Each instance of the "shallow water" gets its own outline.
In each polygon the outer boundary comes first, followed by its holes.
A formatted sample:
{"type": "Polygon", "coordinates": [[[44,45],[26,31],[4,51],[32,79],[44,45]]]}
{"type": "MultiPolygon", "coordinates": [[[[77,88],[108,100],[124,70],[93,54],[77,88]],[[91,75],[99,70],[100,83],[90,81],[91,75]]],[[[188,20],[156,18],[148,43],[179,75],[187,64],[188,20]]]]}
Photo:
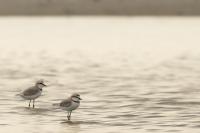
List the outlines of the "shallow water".
{"type": "Polygon", "coordinates": [[[26,18],[2,17],[0,21],[1,50],[0,55],[1,64],[0,73],[0,132],[33,133],[53,133],[57,132],[62,133],[84,133],[89,132],[104,133],[124,132],[122,133],[145,132],[183,132],[200,131],[200,73],[200,52],[199,48],[200,18],[152,18],[144,17],[140,18],[122,17],[117,18],[95,17],[54,17],[40,17],[26,18]],[[37,100],[35,109],[28,108],[28,103],[15,95],[28,86],[33,85],[36,80],[41,78],[45,79],[48,85],[44,90],[43,95],[37,100]],[[67,113],[54,107],[53,104],[58,102],[67,97],[73,92],[77,92],[81,94],[82,99],[80,108],[72,113],[72,121],[67,121],[67,113]]]}

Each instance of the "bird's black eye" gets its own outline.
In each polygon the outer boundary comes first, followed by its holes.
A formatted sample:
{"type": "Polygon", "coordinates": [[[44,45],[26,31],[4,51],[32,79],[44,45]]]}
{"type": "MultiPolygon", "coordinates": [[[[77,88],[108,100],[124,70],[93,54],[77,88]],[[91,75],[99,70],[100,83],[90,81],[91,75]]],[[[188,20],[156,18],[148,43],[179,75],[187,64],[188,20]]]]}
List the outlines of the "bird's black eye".
{"type": "Polygon", "coordinates": [[[42,91],[42,89],[39,90],[42,91]]]}
{"type": "Polygon", "coordinates": [[[80,98],[77,96],[72,96],[75,98],[80,98]]]}

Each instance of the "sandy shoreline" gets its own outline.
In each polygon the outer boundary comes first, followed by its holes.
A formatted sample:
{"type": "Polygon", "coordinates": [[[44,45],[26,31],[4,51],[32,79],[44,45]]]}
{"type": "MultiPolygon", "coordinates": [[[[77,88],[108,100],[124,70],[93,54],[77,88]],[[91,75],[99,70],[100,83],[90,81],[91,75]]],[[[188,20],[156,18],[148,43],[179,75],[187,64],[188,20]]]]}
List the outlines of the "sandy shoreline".
{"type": "Polygon", "coordinates": [[[27,0],[14,0],[16,1],[10,0],[0,0],[0,15],[67,15],[122,15],[200,15],[200,1],[196,0],[27,0]]]}

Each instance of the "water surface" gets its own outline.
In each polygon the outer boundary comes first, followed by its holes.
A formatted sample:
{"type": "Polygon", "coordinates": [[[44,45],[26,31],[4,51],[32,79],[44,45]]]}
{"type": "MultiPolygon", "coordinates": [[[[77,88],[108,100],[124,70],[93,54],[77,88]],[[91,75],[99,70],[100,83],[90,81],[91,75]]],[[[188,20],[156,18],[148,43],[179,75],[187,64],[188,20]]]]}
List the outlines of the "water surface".
{"type": "Polygon", "coordinates": [[[26,18],[4,17],[0,19],[0,66],[1,64],[0,73],[0,132],[33,133],[53,133],[57,132],[62,133],[87,133],[85,132],[108,133],[121,132],[125,133],[140,132],[144,133],[169,132],[183,132],[200,131],[200,81],[200,53],[199,48],[200,18],[179,18],[133,17],[115,17],[111,18],[101,17],[40,17],[26,18]],[[15,95],[27,87],[34,84],[35,81],[43,77],[49,86],[45,88],[43,94],[36,102],[36,108],[32,109],[28,108],[28,101],[24,101],[15,95]],[[83,100],[79,109],[72,113],[72,122],[67,121],[67,113],[61,110],[55,108],[52,104],[57,103],[63,99],[67,98],[73,92],[79,92],[83,100]]]}

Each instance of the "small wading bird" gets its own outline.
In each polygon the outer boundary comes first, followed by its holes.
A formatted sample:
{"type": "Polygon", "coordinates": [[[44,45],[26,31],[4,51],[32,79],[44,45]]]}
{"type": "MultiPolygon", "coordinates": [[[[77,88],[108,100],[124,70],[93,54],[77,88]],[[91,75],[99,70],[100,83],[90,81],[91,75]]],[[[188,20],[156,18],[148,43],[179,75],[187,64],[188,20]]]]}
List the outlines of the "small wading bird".
{"type": "Polygon", "coordinates": [[[80,104],[80,100],[82,100],[80,97],[80,95],[76,93],[72,94],[69,98],[62,101],[61,102],[59,106],[61,107],[61,109],[68,111],[68,114],[67,117],[69,121],[71,119],[71,115],[72,111],[77,109],[78,108],[80,104]]]}
{"type": "Polygon", "coordinates": [[[29,100],[29,108],[32,100],[33,102],[33,109],[35,106],[35,99],[37,99],[40,95],[41,97],[42,89],[42,88],[46,86],[47,85],[45,85],[43,80],[40,80],[36,82],[35,85],[36,86],[33,86],[25,90],[21,93],[19,95],[26,100],[29,100]]]}

